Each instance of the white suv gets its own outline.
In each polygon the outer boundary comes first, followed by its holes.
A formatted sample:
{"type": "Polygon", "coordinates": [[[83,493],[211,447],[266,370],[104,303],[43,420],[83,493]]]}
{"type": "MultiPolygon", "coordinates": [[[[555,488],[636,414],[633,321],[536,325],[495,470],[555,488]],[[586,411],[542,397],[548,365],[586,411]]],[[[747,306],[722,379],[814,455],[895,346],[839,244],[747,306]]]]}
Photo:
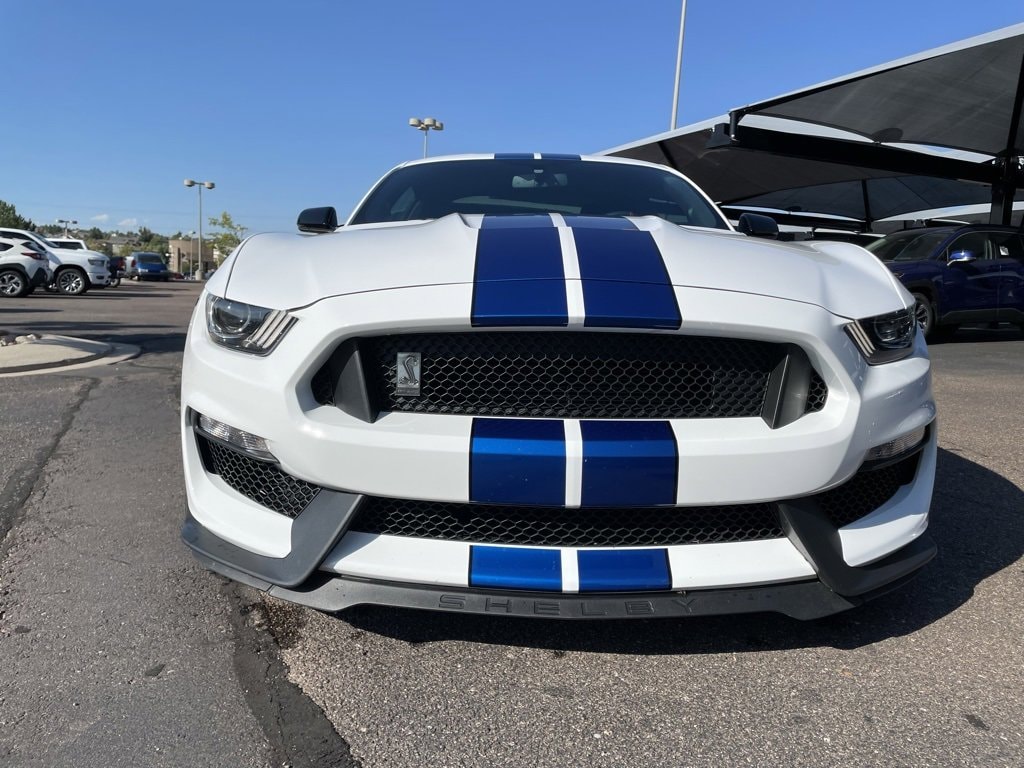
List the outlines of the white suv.
{"type": "Polygon", "coordinates": [[[0,238],[10,238],[31,241],[46,251],[53,273],[52,284],[61,293],[72,295],[82,294],[92,287],[105,287],[110,283],[109,260],[106,255],[89,250],[66,250],[58,247],[40,234],[18,229],[0,228],[0,238]]]}
{"type": "Polygon", "coordinates": [[[30,241],[0,237],[0,298],[18,298],[28,295],[38,286],[47,284],[52,277],[46,252],[30,241]]]}

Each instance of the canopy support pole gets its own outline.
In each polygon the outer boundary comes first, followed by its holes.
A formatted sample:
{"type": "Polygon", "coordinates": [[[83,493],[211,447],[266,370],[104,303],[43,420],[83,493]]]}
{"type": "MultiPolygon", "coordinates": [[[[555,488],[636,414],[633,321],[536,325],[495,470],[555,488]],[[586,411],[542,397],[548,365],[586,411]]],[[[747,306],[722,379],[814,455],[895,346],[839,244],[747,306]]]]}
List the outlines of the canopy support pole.
{"type": "Polygon", "coordinates": [[[1024,99],[1024,55],[1022,55],[1008,133],[1006,147],[999,160],[1001,171],[999,179],[992,187],[992,202],[990,216],[990,224],[1010,225],[1020,168],[1019,167],[1020,160],[1016,146],[1024,99]]]}

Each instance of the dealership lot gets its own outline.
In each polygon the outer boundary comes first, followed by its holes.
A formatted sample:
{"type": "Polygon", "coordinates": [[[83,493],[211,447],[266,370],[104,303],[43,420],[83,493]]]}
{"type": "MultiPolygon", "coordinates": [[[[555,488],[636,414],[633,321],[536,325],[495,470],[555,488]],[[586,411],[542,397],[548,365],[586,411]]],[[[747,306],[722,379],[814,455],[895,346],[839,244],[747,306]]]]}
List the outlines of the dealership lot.
{"type": "Polygon", "coordinates": [[[1024,618],[1019,599],[1024,582],[1024,459],[1018,441],[1024,430],[1024,336],[1017,329],[965,330],[932,350],[940,423],[940,461],[931,528],[941,551],[914,584],[857,610],[815,623],[800,623],[772,615],[647,622],[567,624],[362,608],[337,618],[267,599],[201,570],[176,537],[185,510],[177,432],[177,391],[185,327],[200,286],[172,283],[124,286],[75,298],[45,295],[4,302],[0,326],[138,344],[145,353],[132,363],[0,381],[0,531],[9,532],[0,547],[0,698],[0,755],[5,765],[335,765],[355,759],[365,766],[470,765],[1019,765],[1024,751],[1024,673],[1019,660],[1024,618]]]}

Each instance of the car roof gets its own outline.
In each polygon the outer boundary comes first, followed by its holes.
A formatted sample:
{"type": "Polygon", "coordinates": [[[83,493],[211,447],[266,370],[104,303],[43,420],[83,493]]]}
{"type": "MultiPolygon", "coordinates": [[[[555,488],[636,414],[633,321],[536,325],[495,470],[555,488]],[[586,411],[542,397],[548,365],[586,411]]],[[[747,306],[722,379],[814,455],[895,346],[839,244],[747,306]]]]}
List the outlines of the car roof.
{"type": "Polygon", "coordinates": [[[542,160],[578,160],[614,164],[624,164],[649,167],[679,173],[667,166],[631,158],[569,153],[521,152],[517,153],[481,153],[442,155],[411,160],[401,163],[398,167],[470,160],[523,160],[527,159],[542,160]]]}

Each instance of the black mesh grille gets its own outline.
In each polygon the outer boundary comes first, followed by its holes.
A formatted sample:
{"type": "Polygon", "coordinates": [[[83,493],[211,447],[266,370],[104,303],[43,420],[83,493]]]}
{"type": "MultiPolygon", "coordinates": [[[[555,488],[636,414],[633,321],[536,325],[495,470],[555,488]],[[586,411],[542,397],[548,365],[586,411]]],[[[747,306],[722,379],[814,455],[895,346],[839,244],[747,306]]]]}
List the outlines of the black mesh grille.
{"type": "Polygon", "coordinates": [[[808,391],[805,413],[816,412],[822,410],[825,404],[828,392],[827,386],[822,378],[816,371],[812,371],[811,379],[808,391]]]}
{"type": "Polygon", "coordinates": [[[723,543],[776,538],[783,536],[773,504],[759,504],[710,507],[662,507],[619,509],[602,508],[570,509],[425,502],[371,497],[365,500],[350,528],[355,531],[421,538],[500,544],[558,546],[661,546],[706,543],[723,543]]]}
{"type": "Polygon", "coordinates": [[[295,517],[312,501],[321,488],[284,473],[275,466],[241,454],[197,433],[197,438],[206,469],[213,474],[218,474],[230,487],[259,504],[290,517],[295,517]]]}
{"type": "Polygon", "coordinates": [[[760,416],[770,373],[787,351],[784,345],[756,341],[662,334],[481,332],[477,333],[397,335],[363,339],[370,395],[382,410],[450,414],[559,418],[718,418],[760,416]],[[394,394],[397,352],[422,353],[421,396],[405,397],[394,394]]]}
{"type": "Polygon", "coordinates": [[[841,486],[817,495],[815,499],[833,524],[838,528],[845,526],[869,514],[893,497],[900,487],[912,481],[915,475],[919,454],[916,454],[893,465],[879,469],[866,469],[861,471],[841,486]]]}

